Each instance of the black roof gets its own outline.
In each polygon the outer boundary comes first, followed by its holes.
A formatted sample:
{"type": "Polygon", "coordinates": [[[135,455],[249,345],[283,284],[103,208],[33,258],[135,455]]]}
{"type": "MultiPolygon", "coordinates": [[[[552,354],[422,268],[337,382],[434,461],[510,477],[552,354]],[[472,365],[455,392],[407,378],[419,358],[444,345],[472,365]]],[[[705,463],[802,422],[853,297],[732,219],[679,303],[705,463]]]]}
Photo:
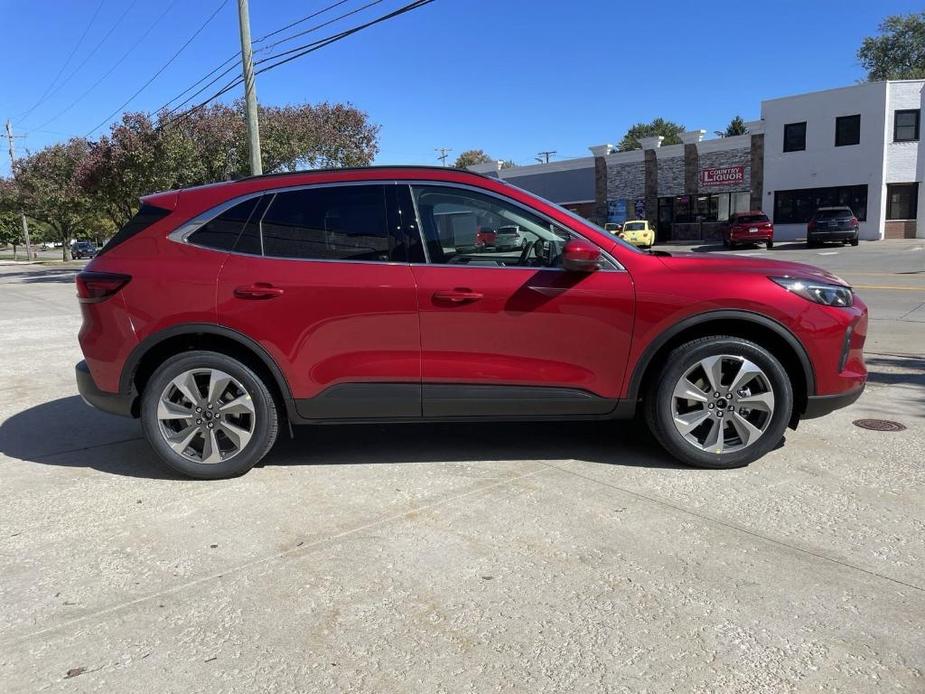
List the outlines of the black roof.
{"type": "Polygon", "coordinates": [[[378,165],[351,167],[332,167],[280,172],[241,177],[233,180],[237,181],[259,179],[305,174],[318,174],[336,172],[360,171],[369,170],[392,170],[397,169],[447,171],[462,173],[482,178],[489,178],[496,180],[492,177],[465,169],[457,169],[453,167],[448,167],[433,165],[413,165],[404,164],[400,165],[378,165]]]}

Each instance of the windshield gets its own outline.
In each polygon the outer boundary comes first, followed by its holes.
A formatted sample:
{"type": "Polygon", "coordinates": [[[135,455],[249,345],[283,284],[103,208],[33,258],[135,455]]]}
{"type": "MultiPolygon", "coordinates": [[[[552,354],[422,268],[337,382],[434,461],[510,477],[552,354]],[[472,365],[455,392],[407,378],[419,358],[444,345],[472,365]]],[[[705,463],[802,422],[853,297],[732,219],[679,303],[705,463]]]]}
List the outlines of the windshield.
{"type": "Polygon", "coordinates": [[[817,220],[848,220],[853,216],[851,211],[848,209],[833,209],[829,210],[818,210],[815,216],[817,220]]]}

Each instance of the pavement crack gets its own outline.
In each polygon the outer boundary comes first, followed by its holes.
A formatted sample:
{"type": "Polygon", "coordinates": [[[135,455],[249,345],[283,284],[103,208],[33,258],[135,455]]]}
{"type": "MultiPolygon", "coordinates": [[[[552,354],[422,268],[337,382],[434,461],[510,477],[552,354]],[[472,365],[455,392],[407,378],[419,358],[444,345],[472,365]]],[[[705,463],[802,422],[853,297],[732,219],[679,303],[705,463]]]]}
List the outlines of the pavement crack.
{"type": "Polygon", "coordinates": [[[679,506],[659,497],[654,497],[594,478],[576,471],[562,468],[547,462],[539,461],[542,465],[624,493],[634,497],[648,501],[655,504],[667,507],[710,523],[720,525],[727,528],[782,547],[881,579],[919,591],[925,592],[925,587],[913,584],[808,549],[768,536],[738,525],[679,506]]]}
{"type": "Polygon", "coordinates": [[[525,473],[509,477],[428,503],[383,517],[337,533],[307,544],[301,543],[285,550],[251,560],[169,588],[114,605],[50,626],[10,639],[0,641],[0,649],[12,648],[35,638],[79,624],[94,620],[152,601],[188,590],[188,589],[288,557],[302,556],[345,537],[359,533],[441,506],[500,487],[511,484],[519,480],[546,472],[544,468],[538,468],[525,473]]]}

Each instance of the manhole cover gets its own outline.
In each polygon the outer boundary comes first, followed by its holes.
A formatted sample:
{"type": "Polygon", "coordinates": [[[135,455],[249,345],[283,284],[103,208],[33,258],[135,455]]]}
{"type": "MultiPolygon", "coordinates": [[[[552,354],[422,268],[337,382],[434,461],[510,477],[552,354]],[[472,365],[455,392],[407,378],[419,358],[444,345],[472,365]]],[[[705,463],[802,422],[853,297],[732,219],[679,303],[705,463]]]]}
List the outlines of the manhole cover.
{"type": "Polygon", "coordinates": [[[896,432],[905,430],[906,426],[898,422],[880,419],[859,419],[854,421],[853,424],[861,428],[875,431],[896,432]]]}

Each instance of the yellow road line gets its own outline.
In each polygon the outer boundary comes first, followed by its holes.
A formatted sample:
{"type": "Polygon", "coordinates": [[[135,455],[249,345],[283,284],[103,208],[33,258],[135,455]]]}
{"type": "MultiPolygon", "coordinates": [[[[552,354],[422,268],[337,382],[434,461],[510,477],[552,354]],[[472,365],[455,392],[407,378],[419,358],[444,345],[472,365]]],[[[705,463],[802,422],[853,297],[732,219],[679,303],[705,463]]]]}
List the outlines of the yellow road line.
{"type": "Polygon", "coordinates": [[[906,287],[900,286],[878,285],[862,285],[857,284],[852,285],[854,288],[865,289],[894,290],[899,291],[918,291],[925,292],[925,287],[906,287]]]}

